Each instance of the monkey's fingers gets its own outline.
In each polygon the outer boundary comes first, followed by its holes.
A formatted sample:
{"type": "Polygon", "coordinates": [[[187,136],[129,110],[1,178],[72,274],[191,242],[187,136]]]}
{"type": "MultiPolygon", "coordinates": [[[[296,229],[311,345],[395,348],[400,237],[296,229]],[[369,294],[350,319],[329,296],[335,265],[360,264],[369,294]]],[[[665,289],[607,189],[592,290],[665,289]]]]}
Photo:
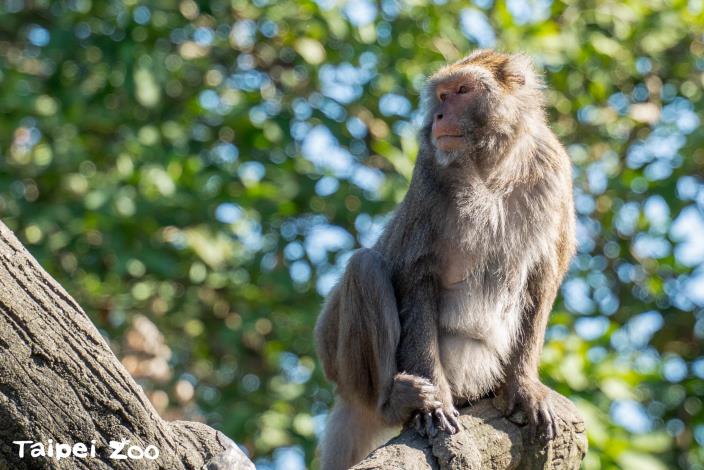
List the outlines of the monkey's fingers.
{"type": "Polygon", "coordinates": [[[452,408],[451,412],[447,416],[447,418],[451,425],[453,426],[454,430],[453,434],[460,431],[461,427],[458,419],[457,419],[459,416],[459,412],[454,408],[452,408]]]}
{"type": "Polygon", "coordinates": [[[459,428],[455,420],[455,425],[451,424],[450,420],[454,420],[454,418],[450,415],[445,414],[442,409],[437,409],[434,413],[435,418],[437,419],[439,424],[439,428],[450,433],[451,434],[455,434],[459,428]]]}
{"type": "Polygon", "coordinates": [[[506,398],[506,406],[504,412],[505,416],[509,416],[512,414],[516,407],[517,402],[516,395],[516,394],[512,392],[509,392],[505,394],[506,398]]]}
{"type": "Polygon", "coordinates": [[[437,409],[442,407],[442,402],[434,399],[431,401],[427,402],[423,404],[424,406],[424,410],[428,411],[437,409]]]}
{"type": "Polygon", "coordinates": [[[423,421],[420,413],[416,413],[413,419],[414,425],[415,430],[422,436],[425,437],[426,433],[423,421]]]}
{"type": "Polygon", "coordinates": [[[437,435],[438,431],[433,421],[433,417],[431,413],[424,413],[423,417],[425,422],[425,429],[427,436],[431,437],[435,437],[437,435]]]}

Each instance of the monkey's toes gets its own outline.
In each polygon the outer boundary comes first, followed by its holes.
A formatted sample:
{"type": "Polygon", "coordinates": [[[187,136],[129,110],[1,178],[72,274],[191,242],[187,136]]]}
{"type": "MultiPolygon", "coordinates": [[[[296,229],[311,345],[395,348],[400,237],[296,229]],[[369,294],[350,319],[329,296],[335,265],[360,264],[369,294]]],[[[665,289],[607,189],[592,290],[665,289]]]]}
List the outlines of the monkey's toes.
{"type": "Polygon", "coordinates": [[[533,439],[543,438],[547,440],[552,440],[558,433],[558,426],[556,414],[548,400],[542,399],[535,407],[531,409],[528,417],[530,434],[533,439]]]}
{"type": "Polygon", "coordinates": [[[551,404],[546,400],[542,400],[540,407],[540,414],[541,422],[543,426],[543,433],[546,439],[551,440],[558,435],[558,426],[557,417],[555,413],[551,404]]]}
{"type": "Polygon", "coordinates": [[[436,409],[434,413],[434,417],[438,424],[441,429],[450,433],[450,434],[454,434],[458,432],[460,428],[459,423],[456,416],[455,417],[456,410],[453,409],[448,413],[441,409],[436,409]]]}

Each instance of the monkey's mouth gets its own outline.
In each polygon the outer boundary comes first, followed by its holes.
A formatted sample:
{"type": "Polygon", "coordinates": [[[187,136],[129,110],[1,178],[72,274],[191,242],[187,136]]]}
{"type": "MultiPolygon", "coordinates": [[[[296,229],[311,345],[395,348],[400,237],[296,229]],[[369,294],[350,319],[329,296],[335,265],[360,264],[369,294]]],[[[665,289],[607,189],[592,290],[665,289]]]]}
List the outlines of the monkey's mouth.
{"type": "Polygon", "coordinates": [[[446,135],[441,135],[435,138],[436,146],[442,150],[453,148],[458,145],[462,143],[464,139],[464,135],[456,135],[444,134],[446,135]]]}

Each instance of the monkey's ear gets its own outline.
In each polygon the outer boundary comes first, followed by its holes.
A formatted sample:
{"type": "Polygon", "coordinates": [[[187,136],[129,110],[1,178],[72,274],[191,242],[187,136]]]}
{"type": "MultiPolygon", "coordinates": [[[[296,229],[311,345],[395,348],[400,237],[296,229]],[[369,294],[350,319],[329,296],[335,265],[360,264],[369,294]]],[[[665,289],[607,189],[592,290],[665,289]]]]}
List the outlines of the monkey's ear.
{"type": "Polygon", "coordinates": [[[513,89],[519,88],[525,86],[532,88],[541,88],[541,82],[535,68],[533,61],[527,54],[520,53],[510,55],[502,70],[504,83],[509,87],[513,89]]]}

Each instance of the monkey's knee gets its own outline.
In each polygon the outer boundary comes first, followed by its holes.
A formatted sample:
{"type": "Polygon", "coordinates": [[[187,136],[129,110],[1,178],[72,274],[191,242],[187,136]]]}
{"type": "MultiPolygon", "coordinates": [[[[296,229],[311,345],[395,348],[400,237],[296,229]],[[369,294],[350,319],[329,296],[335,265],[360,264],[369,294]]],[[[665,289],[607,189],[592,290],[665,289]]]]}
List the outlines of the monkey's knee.
{"type": "Polygon", "coordinates": [[[359,248],[350,258],[347,269],[355,271],[361,270],[363,271],[368,269],[372,270],[377,269],[386,270],[385,266],[386,264],[381,254],[377,251],[371,248],[359,248]]]}
{"type": "Polygon", "coordinates": [[[361,400],[365,405],[377,406],[380,396],[389,388],[396,370],[395,356],[400,336],[400,323],[395,296],[388,269],[380,253],[370,249],[361,249],[351,258],[340,287],[339,308],[340,319],[338,337],[337,362],[339,367],[338,380],[338,392],[352,401],[361,400]]]}
{"type": "Polygon", "coordinates": [[[398,322],[398,318],[395,295],[391,281],[391,276],[385,261],[379,253],[373,249],[361,248],[351,258],[348,264],[342,284],[342,300],[349,305],[345,306],[356,308],[352,310],[347,310],[347,314],[352,315],[357,318],[361,317],[358,312],[370,313],[362,318],[372,323],[389,322],[398,322]]]}

